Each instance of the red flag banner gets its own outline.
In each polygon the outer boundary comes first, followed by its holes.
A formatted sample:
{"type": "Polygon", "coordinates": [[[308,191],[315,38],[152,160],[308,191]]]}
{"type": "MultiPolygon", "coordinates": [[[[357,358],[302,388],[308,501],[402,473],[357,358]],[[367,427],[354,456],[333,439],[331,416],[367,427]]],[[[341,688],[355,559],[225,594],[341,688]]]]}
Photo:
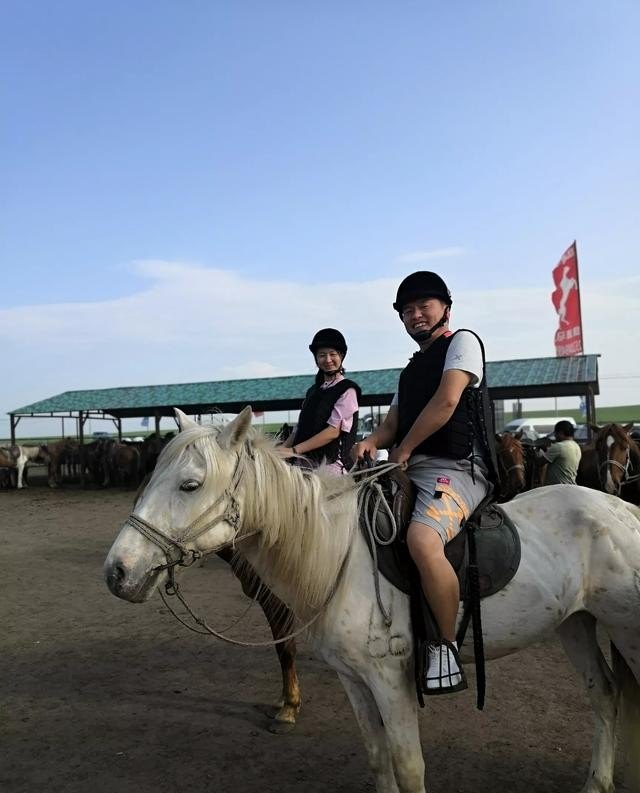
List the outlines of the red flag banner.
{"type": "Polygon", "coordinates": [[[575,241],[565,252],[553,272],[553,277],[555,289],[551,296],[552,301],[558,315],[558,328],[555,334],[556,357],[561,357],[577,355],[582,355],[583,349],[581,312],[579,286],[577,251],[575,241]]]}

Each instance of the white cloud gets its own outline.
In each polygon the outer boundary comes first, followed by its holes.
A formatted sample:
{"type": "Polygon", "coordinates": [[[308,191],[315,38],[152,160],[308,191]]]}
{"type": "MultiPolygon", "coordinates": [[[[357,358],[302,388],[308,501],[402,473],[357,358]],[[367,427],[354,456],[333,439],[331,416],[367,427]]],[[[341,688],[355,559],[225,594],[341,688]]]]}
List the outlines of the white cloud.
{"type": "Polygon", "coordinates": [[[435,260],[464,256],[468,252],[463,247],[446,247],[445,248],[425,250],[420,250],[408,252],[397,257],[396,262],[402,264],[415,265],[435,260]]]}
{"type": "MultiPolygon", "coordinates": [[[[67,390],[144,384],[186,382],[314,372],[308,344],[317,328],[331,325],[343,330],[349,343],[348,370],[402,367],[414,350],[391,306],[397,286],[397,277],[363,282],[306,283],[247,279],[235,272],[176,262],[147,261],[135,263],[135,270],[149,280],[148,287],[132,295],[102,302],[23,306],[0,310],[0,347],[3,351],[1,417],[9,410],[67,390]]],[[[550,299],[550,289],[465,291],[454,290],[453,326],[473,328],[484,338],[488,360],[552,356],[556,317],[550,299]]],[[[581,283],[584,327],[588,352],[602,353],[600,374],[640,374],[640,366],[631,351],[640,312],[640,278],[581,283]]],[[[639,401],[629,385],[639,381],[602,380],[600,405],[639,401]]],[[[0,426],[0,436],[6,434],[6,419],[0,426]]]]}

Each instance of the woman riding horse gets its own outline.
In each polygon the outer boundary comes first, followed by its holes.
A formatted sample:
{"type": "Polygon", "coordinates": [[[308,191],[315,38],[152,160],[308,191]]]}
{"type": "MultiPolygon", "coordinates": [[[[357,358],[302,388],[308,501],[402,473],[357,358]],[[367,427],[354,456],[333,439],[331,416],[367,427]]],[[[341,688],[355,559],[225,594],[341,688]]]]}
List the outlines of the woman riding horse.
{"type": "Polygon", "coordinates": [[[296,431],[286,440],[280,449],[283,456],[302,455],[315,467],[325,462],[331,472],[339,475],[344,474],[350,463],[350,452],[354,441],[358,423],[358,402],[361,393],[358,385],[353,381],[345,378],[343,363],[348,348],[344,337],[340,331],[332,328],[323,328],[316,333],[309,347],[318,368],[315,383],[308,390],[301,410],[296,431]]]}

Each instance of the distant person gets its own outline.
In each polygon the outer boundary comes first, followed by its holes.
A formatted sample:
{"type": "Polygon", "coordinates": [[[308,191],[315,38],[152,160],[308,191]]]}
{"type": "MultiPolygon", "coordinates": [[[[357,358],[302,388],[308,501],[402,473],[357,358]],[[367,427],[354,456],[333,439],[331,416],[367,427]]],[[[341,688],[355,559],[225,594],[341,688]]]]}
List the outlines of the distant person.
{"type": "Polygon", "coordinates": [[[288,439],[291,434],[292,430],[290,426],[287,422],[284,422],[280,428],[277,433],[276,438],[284,443],[288,439]]]}
{"type": "Polygon", "coordinates": [[[544,485],[563,484],[576,484],[576,477],[582,453],[579,445],[574,439],[574,426],[570,421],[558,421],[554,428],[555,441],[548,449],[540,451],[540,455],[548,464],[544,481],[544,485]]]}
{"type": "Polygon", "coordinates": [[[345,473],[351,462],[350,455],[357,431],[360,388],[356,383],[345,378],[343,362],[347,352],[347,344],[341,332],[332,328],[325,328],[316,333],[309,347],[318,368],[315,384],[308,390],[301,410],[296,430],[279,448],[284,456],[291,456],[291,452],[302,455],[315,467],[325,462],[333,473],[340,475],[345,473]]]}

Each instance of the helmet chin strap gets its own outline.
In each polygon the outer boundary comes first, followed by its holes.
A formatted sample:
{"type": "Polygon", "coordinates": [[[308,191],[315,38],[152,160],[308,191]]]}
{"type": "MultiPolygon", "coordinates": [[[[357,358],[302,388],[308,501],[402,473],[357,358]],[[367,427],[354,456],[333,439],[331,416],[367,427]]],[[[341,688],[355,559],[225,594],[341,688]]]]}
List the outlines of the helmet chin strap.
{"type": "Polygon", "coordinates": [[[448,320],[449,310],[450,309],[446,308],[440,321],[439,321],[430,328],[425,330],[421,330],[415,333],[409,333],[412,337],[419,345],[431,339],[434,332],[445,325],[448,320]]]}

